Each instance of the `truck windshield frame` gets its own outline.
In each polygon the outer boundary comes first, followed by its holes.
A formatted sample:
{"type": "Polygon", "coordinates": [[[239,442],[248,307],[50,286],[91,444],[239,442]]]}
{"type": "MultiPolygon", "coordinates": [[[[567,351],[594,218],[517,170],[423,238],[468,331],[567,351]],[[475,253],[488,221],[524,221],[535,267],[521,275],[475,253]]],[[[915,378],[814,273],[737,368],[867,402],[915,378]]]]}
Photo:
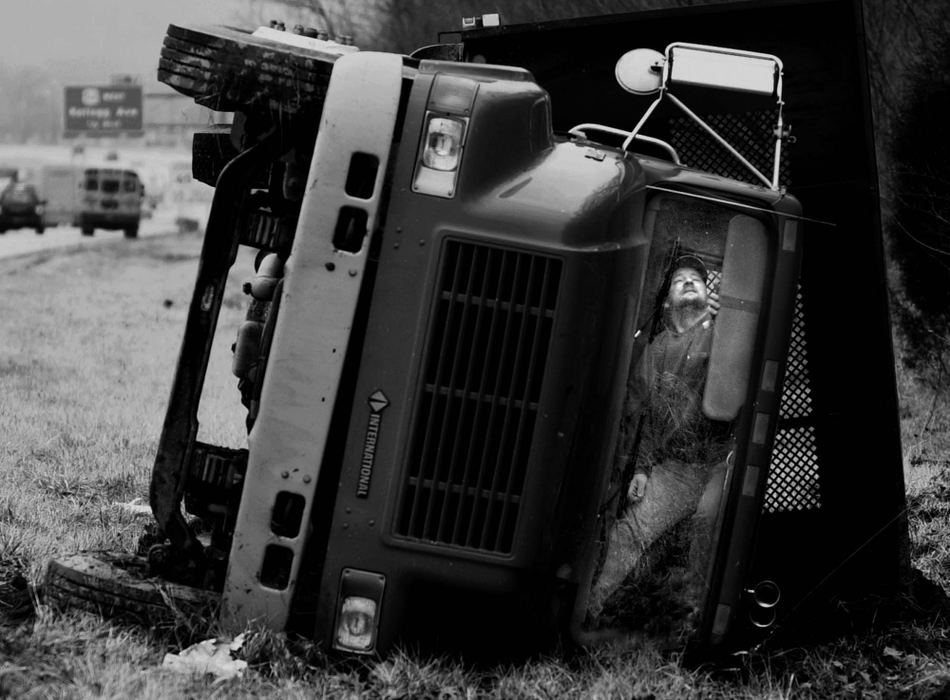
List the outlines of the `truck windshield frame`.
{"type": "Polygon", "coordinates": [[[582,634],[647,635],[675,645],[698,634],[710,610],[712,575],[729,517],[736,457],[748,431],[753,371],[760,358],[765,325],[758,312],[771,292],[767,274],[775,259],[775,224],[725,204],[661,193],[649,199],[644,222],[651,244],[614,467],[602,505],[603,523],[595,545],[597,561],[582,634]],[[700,304],[707,307],[695,314],[696,324],[684,329],[677,310],[679,304],[700,304]],[[682,277],[690,277],[693,290],[681,297],[682,277]],[[731,412],[709,412],[709,406],[731,405],[731,412]],[[727,390],[728,400],[710,394],[727,390]]]}

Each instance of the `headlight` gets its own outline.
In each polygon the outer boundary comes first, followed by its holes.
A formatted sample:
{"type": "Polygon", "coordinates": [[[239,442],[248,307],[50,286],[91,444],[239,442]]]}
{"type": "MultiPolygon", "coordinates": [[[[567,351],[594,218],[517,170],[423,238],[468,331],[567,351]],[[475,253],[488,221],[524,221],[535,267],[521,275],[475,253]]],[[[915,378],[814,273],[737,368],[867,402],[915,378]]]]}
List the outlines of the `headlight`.
{"type": "Polygon", "coordinates": [[[375,649],[385,582],[385,578],[381,573],[345,568],[341,573],[337,612],[333,638],[334,648],[359,654],[369,654],[375,649]]]}
{"type": "Polygon", "coordinates": [[[358,651],[368,651],[373,648],[375,640],[377,609],[376,602],[367,598],[353,596],[344,598],[340,610],[336,632],[336,646],[358,651]]]}
{"type": "Polygon", "coordinates": [[[420,193],[449,198],[454,196],[463,149],[468,118],[433,115],[430,111],[427,115],[424,135],[420,147],[420,153],[413,182],[413,190],[420,193]]]}
{"type": "Polygon", "coordinates": [[[443,117],[431,117],[428,122],[422,159],[424,166],[442,171],[451,171],[456,170],[459,164],[465,123],[462,119],[443,117]]]}

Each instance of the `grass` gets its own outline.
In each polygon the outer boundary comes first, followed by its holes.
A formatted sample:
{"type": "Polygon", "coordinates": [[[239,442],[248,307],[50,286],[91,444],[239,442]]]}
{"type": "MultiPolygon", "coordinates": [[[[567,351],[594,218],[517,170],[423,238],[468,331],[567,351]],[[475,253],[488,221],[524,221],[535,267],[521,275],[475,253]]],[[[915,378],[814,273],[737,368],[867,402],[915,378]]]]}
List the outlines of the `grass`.
{"type": "MultiPolygon", "coordinates": [[[[4,330],[0,343],[0,579],[0,698],[384,698],[807,698],[936,698],[950,695],[950,622],[930,616],[908,617],[867,636],[842,638],[826,644],[738,658],[732,669],[687,668],[677,655],[651,648],[594,651],[570,658],[540,657],[518,666],[474,669],[446,658],[426,658],[401,651],[382,661],[343,666],[332,664],[308,641],[250,628],[241,655],[250,665],[243,677],[216,684],[210,676],[185,676],[162,667],[163,655],[217,634],[213,619],[188,629],[148,630],[77,611],[58,612],[45,604],[41,584],[48,559],[84,549],[133,550],[150,517],[129,512],[121,505],[145,496],[197,266],[200,241],[189,235],[130,241],[57,255],[42,254],[0,262],[0,296],[4,301],[4,330]]],[[[950,589],[950,416],[943,398],[905,372],[899,372],[913,564],[944,590],[950,589]]],[[[227,295],[200,415],[202,440],[240,447],[243,423],[236,386],[229,372],[230,346],[244,310],[239,284],[250,272],[250,254],[242,251],[227,295]]]]}
{"type": "Polygon", "coordinates": [[[906,371],[898,370],[898,387],[902,409],[902,442],[904,450],[904,467],[908,507],[910,512],[909,529],[911,544],[911,557],[914,564],[928,579],[940,583],[946,590],[950,587],[950,484],[950,398],[945,393],[945,388],[922,382],[906,371]]]}

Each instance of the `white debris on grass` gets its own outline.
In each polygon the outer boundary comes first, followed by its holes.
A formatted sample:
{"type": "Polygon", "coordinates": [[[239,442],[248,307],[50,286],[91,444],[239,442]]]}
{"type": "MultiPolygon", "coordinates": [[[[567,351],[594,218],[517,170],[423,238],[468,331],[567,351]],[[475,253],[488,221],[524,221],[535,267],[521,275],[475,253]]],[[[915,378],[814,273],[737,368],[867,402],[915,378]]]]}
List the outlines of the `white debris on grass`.
{"type": "Polygon", "coordinates": [[[244,634],[240,634],[232,640],[219,638],[205,640],[189,647],[179,654],[166,654],[163,661],[162,666],[181,673],[200,674],[212,674],[216,676],[215,684],[242,675],[247,666],[246,661],[232,658],[232,653],[240,650],[244,641],[244,634]]]}
{"type": "Polygon", "coordinates": [[[113,502],[113,506],[117,507],[133,515],[145,515],[152,516],[152,512],[151,507],[147,500],[141,497],[137,497],[126,503],[113,502]]]}

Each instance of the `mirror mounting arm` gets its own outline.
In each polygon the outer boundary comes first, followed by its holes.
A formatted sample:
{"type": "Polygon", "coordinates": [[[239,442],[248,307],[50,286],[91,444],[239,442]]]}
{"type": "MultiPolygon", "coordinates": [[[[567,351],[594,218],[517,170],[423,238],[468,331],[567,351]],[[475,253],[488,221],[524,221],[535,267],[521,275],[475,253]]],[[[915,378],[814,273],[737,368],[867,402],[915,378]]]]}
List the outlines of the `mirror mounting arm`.
{"type": "Polygon", "coordinates": [[[638,135],[643,126],[662,101],[667,92],[665,87],[659,88],[659,94],[652,104],[649,106],[633,129],[628,137],[624,142],[622,146],[624,150],[628,149],[630,144],[638,135]]]}

